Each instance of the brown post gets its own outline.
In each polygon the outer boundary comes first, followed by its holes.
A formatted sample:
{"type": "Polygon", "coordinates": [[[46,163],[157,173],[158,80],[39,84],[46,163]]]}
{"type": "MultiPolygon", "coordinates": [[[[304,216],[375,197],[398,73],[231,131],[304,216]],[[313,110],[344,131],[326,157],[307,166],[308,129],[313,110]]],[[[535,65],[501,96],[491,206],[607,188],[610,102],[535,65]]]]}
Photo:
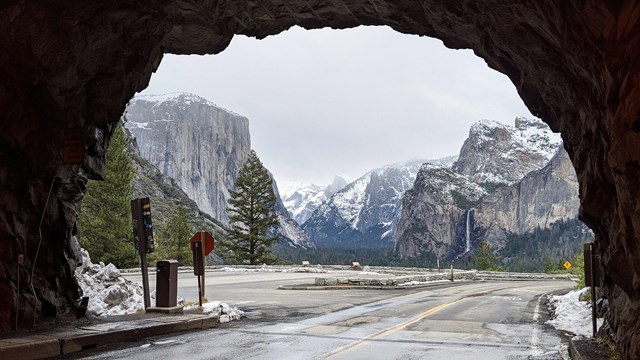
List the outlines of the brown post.
{"type": "Polygon", "coordinates": [[[453,283],[454,279],[453,265],[451,263],[451,280],[453,283]]]}
{"type": "Polygon", "coordinates": [[[599,284],[599,275],[596,269],[596,266],[599,266],[595,255],[593,243],[585,243],[584,246],[585,279],[585,285],[590,287],[591,294],[592,314],[592,327],[593,337],[595,338],[597,330],[596,297],[596,285],[599,284]]]}
{"type": "MultiPolygon", "coordinates": [[[[132,222],[136,248],[137,248],[140,258],[142,277],[145,309],[150,307],[150,297],[147,258],[146,259],[147,248],[147,237],[145,227],[145,221],[143,213],[143,199],[138,198],[131,201],[132,222]]],[[[149,198],[146,198],[145,204],[149,204],[149,198]]]]}
{"type": "Polygon", "coordinates": [[[594,248],[593,243],[590,243],[590,250],[591,272],[591,277],[592,281],[591,288],[592,312],[592,324],[593,336],[595,339],[597,330],[596,297],[596,276],[595,267],[599,265],[596,264],[596,260],[594,248]]]}
{"type": "Polygon", "coordinates": [[[201,230],[200,235],[200,239],[202,250],[202,264],[203,268],[202,277],[202,295],[203,299],[206,295],[205,294],[205,286],[206,268],[206,264],[205,243],[205,232],[201,230]]]}

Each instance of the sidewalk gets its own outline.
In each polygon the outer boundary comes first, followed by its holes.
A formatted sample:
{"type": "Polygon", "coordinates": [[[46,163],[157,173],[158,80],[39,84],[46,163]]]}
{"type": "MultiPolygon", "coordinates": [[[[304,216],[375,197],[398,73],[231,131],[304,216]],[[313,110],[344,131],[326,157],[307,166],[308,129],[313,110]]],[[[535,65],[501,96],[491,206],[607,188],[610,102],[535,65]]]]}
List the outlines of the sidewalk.
{"type": "Polygon", "coordinates": [[[102,321],[98,319],[92,324],[85,325],[81,324],[71,325],[28,333],[17,334],[13,337],[0,339],[0,359],[38,359],[55,357],[109,344],[124,342],[181,331],[206,329],[216,327],[218,323],[218,317],[205,314],[183,314],[173,315],[146,314],[118,321],[102,321]]]}

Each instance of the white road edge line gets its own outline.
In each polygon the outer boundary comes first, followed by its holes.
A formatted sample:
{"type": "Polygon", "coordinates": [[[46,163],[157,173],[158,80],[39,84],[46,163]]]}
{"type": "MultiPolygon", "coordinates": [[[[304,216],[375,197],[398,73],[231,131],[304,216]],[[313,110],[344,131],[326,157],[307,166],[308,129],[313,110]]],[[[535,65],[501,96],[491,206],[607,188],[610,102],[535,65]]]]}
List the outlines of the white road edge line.
{"type": "Polygon", "coordinates": [[[538,323],[540,316],[540,304],[542,297],[547,294],[543,294],[539,296],[534,309],[532,331],[530,356],[539,356],[543,355],[544,351],[540,346],[540,334],[541,330],[538,323]]]}

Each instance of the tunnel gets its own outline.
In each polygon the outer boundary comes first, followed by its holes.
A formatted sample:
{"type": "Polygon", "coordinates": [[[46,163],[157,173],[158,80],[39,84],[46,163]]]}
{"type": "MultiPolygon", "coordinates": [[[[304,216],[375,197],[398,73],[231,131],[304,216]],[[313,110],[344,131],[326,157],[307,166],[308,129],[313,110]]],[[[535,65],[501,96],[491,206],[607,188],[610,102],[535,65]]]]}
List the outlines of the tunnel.
{"type": "Polygon", "coordinates": [[[237,33],[260,39],[277,34],[295,25],[305,28],[349,28],[365,25],[386,25],[401,33],[438,38],[450,49],[471,49],[492,68],[508,76],[529,110],[561,134],[580,181],[580,218],[593,230],[603,269],[603,288],[609,302],[608,324],[618,347],[626,358],[640,358],[640,79],[640,3],[634,0],[607,2],[588,0],[509,2],[493,0],[280,0],[246,1],[145,0],[83,1],[9,0],[0,5],[0,170],[0,294],[0,329],[5,332],[33,326],[34,322],[71,313],[80,294],[72,273],[80,256],[74,236],[77,212],[88,179],[102,179],[105,169],[105,152],[114,127],[132,96],[146,87],[165,54],[214,54],[223,51],[237,33]]]}

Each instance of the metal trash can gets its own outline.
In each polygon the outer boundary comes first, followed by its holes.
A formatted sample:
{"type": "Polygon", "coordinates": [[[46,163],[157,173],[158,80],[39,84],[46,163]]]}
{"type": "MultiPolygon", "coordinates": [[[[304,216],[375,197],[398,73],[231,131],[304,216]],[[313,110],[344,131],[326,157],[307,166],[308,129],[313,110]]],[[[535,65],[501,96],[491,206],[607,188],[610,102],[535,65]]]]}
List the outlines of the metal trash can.
{"type": "Polygon", "coordinates": [[[156,266],[156,307],[175,307],[177,304],[177,288],[178,266],[178,260],[158,260],[156,266]]]}

